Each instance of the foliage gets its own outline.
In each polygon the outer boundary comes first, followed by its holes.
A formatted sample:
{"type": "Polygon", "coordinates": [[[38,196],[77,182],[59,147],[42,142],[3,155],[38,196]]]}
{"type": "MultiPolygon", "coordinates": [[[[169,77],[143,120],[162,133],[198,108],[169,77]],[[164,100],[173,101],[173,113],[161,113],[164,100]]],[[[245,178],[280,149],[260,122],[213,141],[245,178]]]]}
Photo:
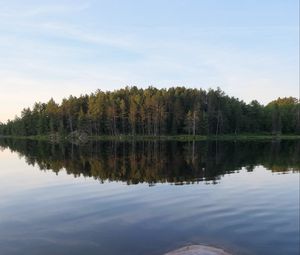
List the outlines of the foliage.
{"type": "Polygon", "coordinates": [[[221,89],[207,91],[200,89],[193,89],[180,87],[165,89],[159,89],[152,87],[145,89],[139,89],[135,87],[127,87],[113,92],[104,92],[99,90],[94,93],[77,97],[71,96],[58,104],[52,99],[46,103],[36,103],[32,109],[26,107],[21,113],[21,117],[16,117],[13,121],[9,120],[6,124],[0,123],[0,135],[15,136],[37,136],[53,134],[64,135],[77,131],[84,132],[91,136],[108,135],[116,136],[121,135],[142,135],[153,136],[187,134],[194,135],[210,135],[252,133],[292,134],[300,133],[300,104],[296,98],[280,98],[264,106],[255,101],[248,104],[235,98],[227,96],[221,89]]]}

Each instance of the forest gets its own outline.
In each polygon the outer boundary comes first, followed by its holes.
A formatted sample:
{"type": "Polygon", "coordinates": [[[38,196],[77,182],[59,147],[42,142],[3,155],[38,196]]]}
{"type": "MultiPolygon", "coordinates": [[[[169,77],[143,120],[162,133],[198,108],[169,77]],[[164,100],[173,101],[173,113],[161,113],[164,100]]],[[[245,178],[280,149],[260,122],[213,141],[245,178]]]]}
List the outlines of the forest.
{"type": "Polygon", "coordinates": [[[63,137],[78,132],[91,136],[102,136],[107,135],[111,136],[128,135],[134,136],[138,135],[147,136],[176,135],[210,135],[254,133],[278,135],[283,134],[300,134],[300,102],[296,97],[279,98],[265,105],[261,105],[258,101],[254,100],[247,104],[243,101],[225,94],[220,88],[213,90],[194,89],[182,87],[174,87],[167,89],[159,89],[152,87],[142,89],[134,86],[112,91],[103,91],[99,90],[89,95],[73,96],[63,99],[61,103],[57,103],[52,99],[45,103],[38,102],[31,108],[24,108],[20,115],[13,120],[9,120],[5,123],[0,123],[0,136],[30,136],[53,135],[63,137]]]}

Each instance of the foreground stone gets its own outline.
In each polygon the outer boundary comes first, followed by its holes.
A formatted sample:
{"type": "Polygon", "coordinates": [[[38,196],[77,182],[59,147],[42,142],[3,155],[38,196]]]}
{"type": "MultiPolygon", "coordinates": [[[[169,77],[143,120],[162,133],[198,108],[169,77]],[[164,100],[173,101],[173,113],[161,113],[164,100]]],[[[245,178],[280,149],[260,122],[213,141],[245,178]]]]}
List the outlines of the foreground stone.
{"type": "Polygon", "coordinates": [[[228,253],[221,249],[216,248],[208,246],[200,245],[190,245],[167,253],[164,255],[232,255],[228,253]]]}

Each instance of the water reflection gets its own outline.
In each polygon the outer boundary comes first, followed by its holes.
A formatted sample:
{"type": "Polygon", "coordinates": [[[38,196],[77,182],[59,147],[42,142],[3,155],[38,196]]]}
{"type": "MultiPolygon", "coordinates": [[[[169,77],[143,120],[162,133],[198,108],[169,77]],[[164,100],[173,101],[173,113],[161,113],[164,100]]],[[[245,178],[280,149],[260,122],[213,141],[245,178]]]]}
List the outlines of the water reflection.
{"type": "Polygon", "coordinates": [[[256,165],[262,165],[273,172],[300,171],[300,141],[259,141],[243,142],[229,141],[183,142],[163,142],[155,141],[133,142],[91,142],[85,145],[65,144],[53,144],[45,142],[28,140],[0,139],[0,146],[18,152],[21,156],[25,156],[26,162],[30,165],[38,165],[41,170],[51,170],[57,173],[63,169],[68,173],[77,177],[82,175],[86,177],[92,177],[103,182],[107,180],[112,181],[121,181],[130,184],[135,184],[145,182],[152,185],[158,182],[164,183],[185,184],[203,181],[216,184],[224,174],[231,173],[245,167],[248,171],[252,171],[256,165]]]}

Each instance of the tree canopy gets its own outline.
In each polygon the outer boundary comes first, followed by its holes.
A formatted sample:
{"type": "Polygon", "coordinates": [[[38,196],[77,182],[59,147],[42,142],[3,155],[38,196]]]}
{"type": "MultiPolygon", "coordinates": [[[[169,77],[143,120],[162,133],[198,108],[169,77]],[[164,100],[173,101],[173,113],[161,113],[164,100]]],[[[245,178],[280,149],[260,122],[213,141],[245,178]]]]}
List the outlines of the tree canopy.
{"type": "Polygon", "coordinates": [[[78,131],[94,136],[103,135],[146,135],[152,136],[185,134],[196,135],[209,135],[251,133],[293,134],[300,133],[300,105],[299,100],[293,97],[276,99],[265,106],[254,100],[248,104],[236,98],[227,96],[220,88],[206,90],[181,87],[174,87],[167,89],[158,89],[154,87],[143,89],[135,87],[125,87],[127,88],[106,92],[99,90],[89,95],[82,95],[78,97],[71,96],[62,100],[60,104],[51,99],[48,103],[35,103],[33,107],[23,109],[21,116],[0,124],[0,134],[12,136],[29,136],[54,134],[65,135],[78,131]]]}

